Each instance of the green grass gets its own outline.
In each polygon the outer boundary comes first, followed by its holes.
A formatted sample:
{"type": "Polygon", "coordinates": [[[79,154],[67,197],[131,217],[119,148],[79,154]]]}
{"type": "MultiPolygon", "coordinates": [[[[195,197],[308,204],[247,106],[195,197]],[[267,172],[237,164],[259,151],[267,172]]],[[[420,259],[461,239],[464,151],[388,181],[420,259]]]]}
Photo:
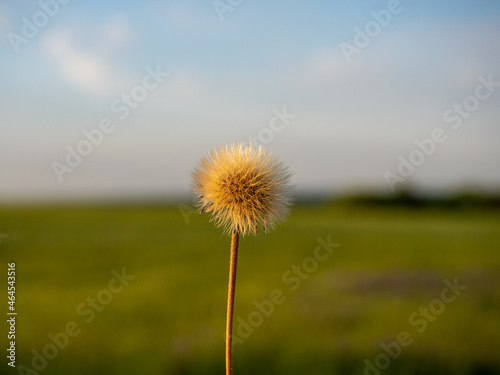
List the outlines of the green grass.
{"type": "MultiPolygon", "coordinates": [[[[272,291],[279,288],[284,298],[243,343],[236,344],[233,353],[235,374],[364,374],[366,359],[373,363],[382,351],[380,343],[391,343],[405,330],[413,341],[380,373],[387,374],[500,374],[500,216],[498,211],[419,210],[335,207],[337,206],[296,206],[288,221],[271,234],[245,237],[241,239],[235,312],[235,333],[241,332],[237,318],[247,319],[256,309],[254,303],[269,299],[272,291]],[[440,297],[446,279],[452,281],[456,278],[468,288],[431,320],[420,334],[421,325],[411,324],[410,316],[440,297]],[[318,236],[341,245],[327,258],[298,278],[291,272],[314,254],[318,236]]],[[[9,234],[0,244],[1,258],[7,274],[7,262],[16,261],[17,363],[32,367],[33,349],[40,353],[50,341],[47,334],[63,331],[68,322],[74,321],[81,331],[47,365],[42,374],[224,374],[224,336],[230,239],[212,226],[206,215],[191,215],[187,224],[178,207],[100,207],[90,208],[0,209],[0,232],[9,234]],[[85,306],[87,298],[104,297],[114,269],[120,272],[123,267],[134,279],[87,323],[90,316],[85,306]]],[[[309,258],[306,268],[314,265],[309,258]]]]}

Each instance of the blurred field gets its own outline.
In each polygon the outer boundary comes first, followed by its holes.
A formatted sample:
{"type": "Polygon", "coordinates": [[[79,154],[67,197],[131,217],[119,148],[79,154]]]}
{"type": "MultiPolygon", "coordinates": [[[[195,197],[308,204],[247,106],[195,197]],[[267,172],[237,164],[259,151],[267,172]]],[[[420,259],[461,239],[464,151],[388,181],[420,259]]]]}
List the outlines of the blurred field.
{"type": "MultiPolygon", "coordinates": [[[[464,210],[381,208],[357,208],[331,205],[299,206],[294,208],[288,221],[269,234],[242,238],[241,242],[236,297],[236,317],[245,320],[257,309],[253,302],[269,299],[272,290],[281,289],[285,300],[257,325],[246,339],[234,348],[235,374],[365,374],[477,374],[500,374],[500,215],[498,210],[464,210]],[[467,288],[441,311],[423,319],[419,309],[440,298],[446,279],[452,282],[455,278],[467,288]],[[318,237],[340,244],[328,258],[306,272],[292,283],[293,267],[302,265],[305,259],[314,255],[318,237]],[[390,345],[405,330],[412,340],[384,369],[366,370],[367,362],[383,364],[381,342],[390,345]],[[419,325],[409,318],[418,313],[419,325]]],[[[6,275],[8,261],[17,263],[17,363],[32,368],[33,350],[41,353],[50,340],[48,334],[62,332],[68,322],[74,321],[81,331],[48,362],[42,374],[224,374],[224,332],[230,239],[209,223],[207,215],[191,215],[187,224],[177,206],[167,207],[119,207],[24,209],[0,209],[0,232],[9,235],[0,242],[1,258],[6,275]],[[134,279],[94,314],[93,320],[87,323],[90,315],[76,310],[100,293],[113,277],[112,270],[121,271],[123,267],[134,279]]],[[[18,373],[2,363],[2,373],[18,373]]]]}

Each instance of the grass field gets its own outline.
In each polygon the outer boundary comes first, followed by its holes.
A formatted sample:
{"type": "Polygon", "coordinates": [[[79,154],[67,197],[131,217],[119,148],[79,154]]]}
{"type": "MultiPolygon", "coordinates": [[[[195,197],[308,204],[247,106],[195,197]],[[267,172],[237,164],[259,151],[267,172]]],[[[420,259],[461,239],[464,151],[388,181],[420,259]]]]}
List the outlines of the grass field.
{"type": "MultiPolygon", "coordinates": [[[[413,210],[398,208],[356,208],[332,205],[296,206],[288,221],[271,234],[245,237],[241,240],[236,298],[234,364],[235,374],[500,374],[500,213],[492,210],[413,210]]],[[[0,232],[9,235],[0,242],[1,257],[6,278],[8,262],[16,262],[16,370],[10,369],[4,356],[1,373],[29,373],[28,368],[43,374],[224,374],[224,332],[230,239],[209,223],[206,215],[189,215],[187,223],[178,207],[128,207],[0,209],[0,232]]],[[[4,321],[3,347],[8,347],[7,326],[4,321]]],[[[4,308],[7,313],[7,292],[4,288],[4,308]]]]}

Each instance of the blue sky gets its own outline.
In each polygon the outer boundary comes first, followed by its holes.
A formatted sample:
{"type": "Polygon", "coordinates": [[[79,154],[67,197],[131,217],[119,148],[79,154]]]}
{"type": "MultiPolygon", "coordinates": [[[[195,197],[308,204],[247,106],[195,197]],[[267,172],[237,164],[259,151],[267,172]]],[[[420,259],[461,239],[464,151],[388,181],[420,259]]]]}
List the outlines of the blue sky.
{"type": "Polygon", "coordinates": [[[31,198],[63,198],[131,195],[160,196],[189,192],[190,171],[201,155],[217,145],[261,136],[260,142],[283,159],[295,173],[294,181],[300,191],[349,192],[369,187],[386,193],[407,183],[425,189],[444,190],[472,186],[494,189],[500,187],[500,90],[496,86],[480,89],[481,99],[476,97],[477,87],[485,81],[500,82],[500,1],[361,1],[321,2],[275,1],[262,3],[247,1],[218,2],[233,8],[219,17],[212,1],[188,1],[96,2],[43,0],[38,2],[0,2],[0,132],[0,201],[31,198]],[[76,150],[85,137],[83,131],[97,130],[102,119],[111,119],[113,128],[73,168],[66,163],[68,148],[76,150]],[[132,93],[146,93],[123,120],[112,110],[112,103],[132,93]],[[446,139],[426,154],[414,143],[429,138],[437,128],[443,130],[446,139]],[[442,116],[456,104],[469,106],[456,128],[442,116]],[[141,88],[144,79],[154,69],[168,73],[151,91],[141,88]],[[366,46],[355,45],[356,30],[371,33],[366,46]],[[25,35],[26,21],[39,23],[34,36],[25,35]],[[346,57],[340,45],[353,45],[359,52],[346,57]],[[401,173],[401,158],[411,164],[411,173],[401,173]],[[274,117],[283,111],[291,116],[284,122],[274,117]],[[25,38],[26,43],[15,44],[16,36],[25,38]]]}

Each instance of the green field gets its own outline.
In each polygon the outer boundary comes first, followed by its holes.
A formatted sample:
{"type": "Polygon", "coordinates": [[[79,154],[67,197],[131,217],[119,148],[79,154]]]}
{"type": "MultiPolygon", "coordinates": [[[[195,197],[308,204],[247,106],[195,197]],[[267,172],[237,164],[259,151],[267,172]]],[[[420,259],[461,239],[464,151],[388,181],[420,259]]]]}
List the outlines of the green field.
{"type": "MultiPolygon", "coordinates": [[[[234,374],[245,374],[500,374],[500,212],[492,210],[413,210],[398,208],[356,208],[332,205],[295,206],[288,221],[269,234],[241,238],[235,313],[234,374]],[[319,246],[318,238],[338,245],[319,246]],[[452,290],[448,284],[460,284],[452,290]]],[[[16,262],[16,369],[10,369],[4,356],[1,373],[37,373],[21,371],[20,364],[43,374],[224,374],[224,335],[230,238],[214,228],[207,215],[190,215],[187,223],[177,206],[131,207],[17,208],[0,208],[0,232],[9,235],[0,242],[1,258],[6,279],[8,262],[16,262]],[[113,281],[124,269],[130,280],[113,281]],[[59,348],[52,344],[49,334],[59,343],[59,348]]],[[[7,328],[4,324],[3,347],[8,347],[7,328]]],[[[5,287],[3,307],[7,313],[7,292],[5,287]]]]}

